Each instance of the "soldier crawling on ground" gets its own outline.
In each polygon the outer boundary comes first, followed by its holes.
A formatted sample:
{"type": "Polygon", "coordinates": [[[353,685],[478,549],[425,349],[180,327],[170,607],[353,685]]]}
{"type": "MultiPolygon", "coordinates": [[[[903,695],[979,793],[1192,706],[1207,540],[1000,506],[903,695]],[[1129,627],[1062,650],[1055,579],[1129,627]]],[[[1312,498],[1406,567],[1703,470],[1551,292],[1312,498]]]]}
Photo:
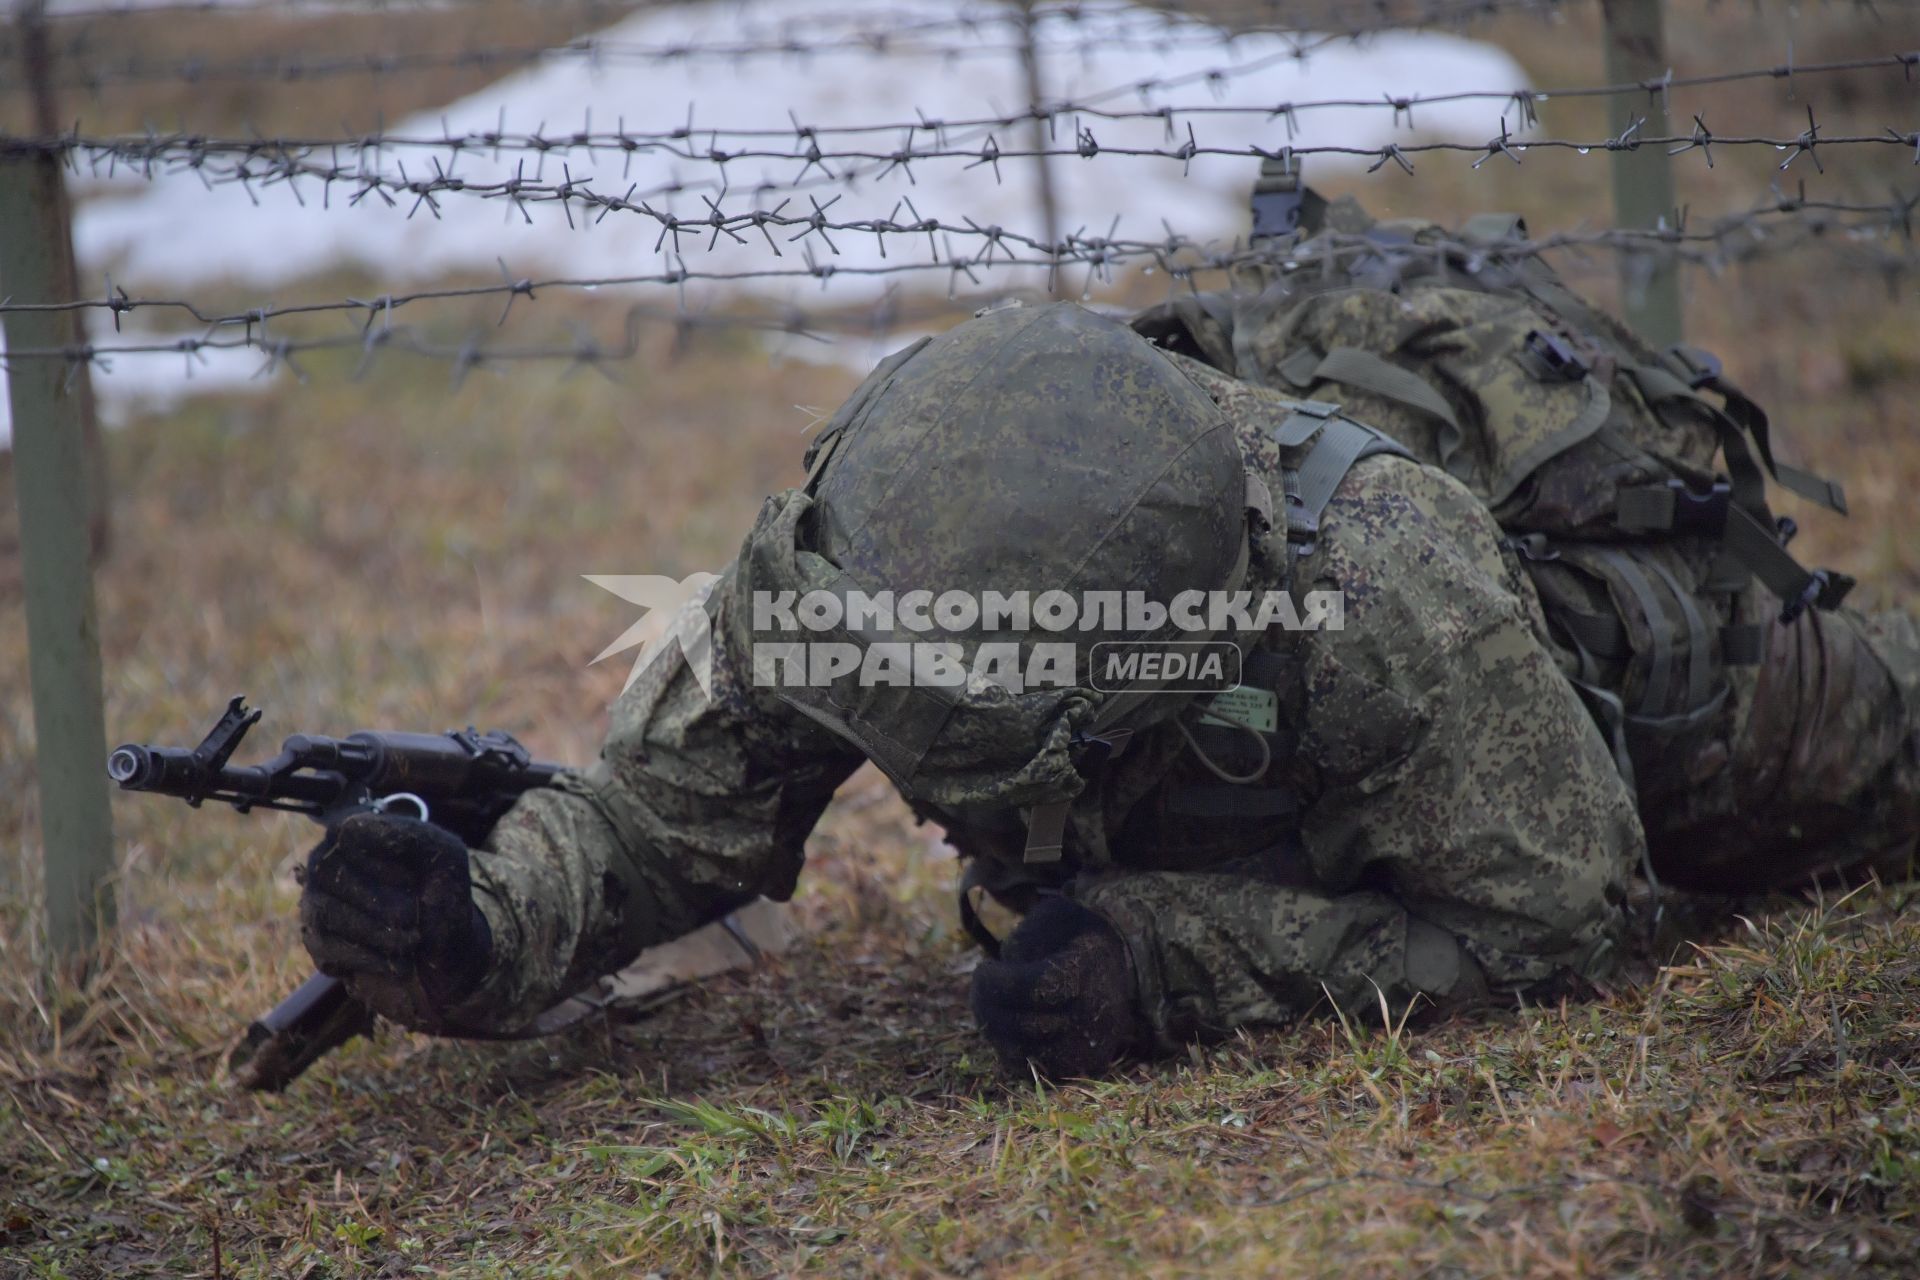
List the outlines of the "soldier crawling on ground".
{"type": "Polygon", "coordinates": [[[1656,353],[1563,288],[1536,259],[1497,252],[1512,224],[1470,223],[1462,236],[1494,246],[1472,255],[1429,253],[1437,228],[1372,225],[1350,210],[1327,233],[1364,248],[1341,278],[1187,301],[1120,323],[1068,304],[993,310],[889,359],[843,405],[809,450],[806,485],[773,497],[707,599],[711,670],[660,660],[618,701],[598,764],[522,799],[477,849],[420,821],[370,814],[342,823],[309,859],[302,934],[315,961],[387,1017],[442,1033],[507,1031],[636,955],[753,899],[792,894],[808,834],[842,780],[871,759],[966,858],[962,915],[990,952],[972,975],[972,1009],[1003,1058],[1064,1076],[1322,1007],[1455,1009],[1607,982],[1629,952],[1631,879],[1728,892],[1789,884],[1832,870],[1906,868],[1920,830],[1920,632],[1904,613],[1868,617],[1841,605],[1846,579],[1799,568],[1763,498],[1767,478],[1838,508],[1839,490],[1773,459],[1764,415],[1698,351],[1656,353]],[[858,647],[936,639],[965,656],[1010,641],[1022,656],[1069,638],[1072,677],[1047,685],[772,680],[754,646],[783,640],[755,600],[907,590],[1131,595],[1164,604],[1185,592],[1338,593],[1339,629],[1215,622],[1209,633],[987,631],[977,622],[910,634],[846,626],[821,639],[858,647]],[[1175,691],[1152,679],[1102,691],[1086,679],[1093,641],[1227,644],[1240,656],[1242,687],[1227,695],[1175,691]],[[984,891],[1024,915],[1003,943],[982,928],[969,896],[984,891]]]}

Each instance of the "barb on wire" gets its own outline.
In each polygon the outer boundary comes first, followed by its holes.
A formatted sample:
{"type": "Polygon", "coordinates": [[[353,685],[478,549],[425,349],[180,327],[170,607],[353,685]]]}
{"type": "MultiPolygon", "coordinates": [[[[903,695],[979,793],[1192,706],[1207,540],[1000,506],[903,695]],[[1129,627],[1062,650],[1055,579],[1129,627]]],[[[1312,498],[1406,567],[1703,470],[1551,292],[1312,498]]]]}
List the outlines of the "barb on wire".
{"type": "MultiPolygon", "coordinates": [[[[77,168],[97,172],[126,164],[144,173],[193,171],[208,187],[237,183],[258,203],[257,189],[309,181],[329,191],[334,184],[352,185],[351,206],[376,193],[391,207],[408,198],[410,218],[424,209],[438,218],[443,196],[505,201],[531,224],[530,206],[558,204],[571,226],[576,205],[602,219],[612,212],[649,219],[679,247],[682,232],[706,233],[709,251],[721,242],[747,244],[746,231],[792,230],[791,241],[817,236],[837,255],[833,232],[881,237],[930,230],[979,239],[987,233],[976,224],[918,217],[910,224],[877,217],[828,218],[837,196],[804,211],[788,209],[788,203],[727,211],[720,200],[702,193],[703,212],[688,216],[651,203],[665,192],[685,191],[684,181],[638,194],[631,184],[619,194],[604,192],[563,165],[559,182],[526,177],[524,161],[509,176],[492,181],[454,176],[459,144],[444,165],[435,159],[431,176],[410,174],[402,161],[393,171],[338,160],[340,141],[223,139],[189,136],[24,138],[0,134],[0,156],[33,152],[62,154],[77,168]]],[[[1708,135],[1699,121],[1690,135],[1647,136],[1638,117],[1619,135],[1603,139],[1513,138],[1505,131],[1493,142],[1477,144],[1436,139],[1363,146],[1332,143],[1290,146],[1292,156],[1338,155],[1368,161],[1370,173],[1390,163],[1412,175],[1417,156],[1450,153],[1477,157],[1474,167],[1498,153],[1517,161],[1530,151],[1628,150],[1655,145],[1682,152],[1698,146],[1711,161],[1708,145],[1794,151],[1779,168],[1818,148],[1920,147],[1920,130],[1820,136],[1809,112],[1810,129],[1794,135],[1708,135]]],[[[811,137],[803,150],[755,147],[721,154],[696,145],[656,144],[679,162],[800,161],[803,174],[816,166],[829,175],[828,162],[865,173],[912,163],[959,162],[966,168],[991,167],[999,178],[999,161],[1038,157],[1151,157],[1179,163],[1184,175],[1198,157],[1250,159],[1270,154],[1254,146],[1210,146],[1191,133],[1178,146],[1128,146],[1100,143],[1090,129],[1078,125],[1072,145],[1024,147],[1002,145],[991,133],[980,147],[928,145],[922,148],[823,151],[811,137]]],[[[357,149],[363,157],[394,143],[385,138],[363,140],[357,149]]],[[[1045,240],[1003,233],[1030,248],[1044,248],[1045,240]]]]}
{"type": "MultiPolygon", "coordinates": [[[[835,264],[808,256],[802,266],[738,270],[702,270],[674,258],[672,267],[657,273],[596,278],[520,276],[499,259],[500,277],[492,283],[385,292],[375,296],[261,306],[230,312],[206,309],[188,298],[134,297],[108,279],[102,296],[59,303],[0,300],[0,312],[100,310],[119,318],[135,312],[181,315],[206,329],[203,337],[107,346],[11,351],[6,358],[90,358],[101,355],[211,350],[280,340],[280,324],[289,319],[339,313],[353,320],[351,343],[389,342],[396,312],[422,303],[499,298],[503,304],[496,325],[504,324],[516,300],[560,292],[684,285],[690,281],[825,280],[833,276],[904,277],[937,271],[982,286],[982,269],[1054,272],[1064,265],[1085,264],[1092,279],[1110,280],[1116,268],[1141,267],[1182,278],[1262,263],[1289,271],[1299,264],[1284,247],[1196,241],[1169,229],[1155,240],[1120,238],[1117,219],[1103,236],[1076,230],[1055,244],[1042,244],[995,225],[968,224],[981,243],[971,253],[953,245],[954,228],[943,228],[932,260],[869,265],[835,264]]],[[[1765,255],[1795,252],[1811,239],[1867,251],[1895,238],[1910,243],[1920,192],[1877,203],[1809,199],[1803,188],[1793,195],[1774,191],[1769,199],[1709,223],[1639,230],[1568,231],[1501,245],[1500,255],[1512,259],[1561,252],[1660,250],[1713,269],[1765,255]]],[[[845,325],[845,314],[826,320],[793,310],[775,318],[726,313],[691,314],[683,307],[672,312],[640,307],[631,313],[635,321],[669,321],[694,327],[745,326],[798,334],[845,325]]],[[[1328,234],[1313,241],[1314,262],[1380,254],[1380,245],[1367,237],[1328,234]]],[[[1421,251],[1466,256],[1486,253],[1486,247],[1435,235],[1421,240],[1421,251]]],[[[349,339],[316,339],[324,347],[341,346],[349,339]]]]}
{"type": "MultiPolygon", "coordinates": [[[[204,333],[106,344],[85,342],[48,347],[10,349],[0,353],[0,369],[18,361],[49,360],[91,365],[107,373],[117,357],[145,355],[181,355],[204,364],[209,352],[251,350],[266,357],[255,376],[266,376],[284,364],[304,382],[307,376],[294,358],[305,352],[358,350],[362,356],[353,376],[362,376],[377,352],[392,351],[452,361],[460,378],[464,371],[494,363],[563,360],[574,366],[602,365],[632,358],[640,349],[643,330],[647,324],[670,324],[678,334],[707,329],[754,330],[826,342],[811,318],[796,311],[773,317],[740,313],[697,313],[635,305],[626,310],[621,341],[608,345],[579,330],[571,342],[524,345],[486,345],[476,333],[457,343],[434,340],[391,320],[393,307],[410,299],[385,295],[377,299],[279,309],[265,308],[212,321],[204,333]],[[294,336],[271,330],[267,322],[283,316],[349,308],[369,310],[364,326],[357,331],[326,335],[294,336]]],[[[532,292],[525,281],[507,281],[515,294],[532,292]]]]}
{"type": "MultiPolygon", "coordinates": [[[[1339,155],[1391,176],[1458,157],[1477,169],[1501,157],[1521,166],[1529,152],[1608,152],[1656,146],[1715,165],[1714,147],[1777,149],[1782,173],[1804,156],[1818,174],[1836,154],[1896,148],[1920,166],[1920,129],[1832,132],[1807,108],[1805,129],[1716,133],[1693,111],[1691,132],[1656,136],[1639,116],[1612,138],[1542,136],[1540,106],[1556,99],[1660,94],[1747,81],[1898,70],[1910,78],[1920,51],[1733,69],[1631,83],[1267,102],[1163,103],[1158,96],[1189,86],[1213,88],[1374,31],[1530,10],[1553,15],[1572,0],[1382,0],[1346,9],[1334,30],[1290,32],[1263,0],[1243,10],[1153,12],[1106,0],[1043,6],[1048,28],[1028,53],[1233,44],[1246,33],[1285,34],[1284,48],[1255,57],[1062,98],[1031,101],[1000,114],[819,125],[789,111],[787,126],[696,126],[691,105],[682,124],[651,130],[584,119],[579,128],[489,129],[263,138],[188,133],[0,135],[0,155],[55,154],[75,173],[193,174],[208,190],[235,185],[256,205],[277,185],[303,205],[387,207],[423,221],[486,200],[530,225],[541,206],[555,205],[570,228],[629,217],[653,237],[660,270],[592,278],[519,274],[501,257],[497,281],[222,311],[185,297],[136,296],[108,279],[100,296],[56,304],[0,298],[0,311],[105,311],[115,339],[6,353],[4,360],[50,359],[105,368],[113,359],[169,354],[193,363],[225,349],[257,352],[262,377],[284,368],[304,380],[303,353],[337,350],[356,357],[359,373],[390,351],[447,361],[455,387],[473,371],[500,362],[549,359],[600,372],[639,350],[642,325],[673,324],[677,343],[699,329],[745,326],[808,337],[900,324],[895,282],[926,281],[948,297],[1034,282],[1087,294],[1129,272],[1162,274],[1174,290],[1254,265],[1284,274],[1349,255],[1380,255],[1377,241],[1329,234],[1313,241],[1313,262],[1287,257],[1287,246],[1163,234],[1124,234],[1117,215],[1104,231],[1023,230],[976,210],[924,213],[904,194],[881,216],[844,196],[872,177],[977,170],[1001,183],[1003,163],[1051,157],[1106,166],[1119,157],[1177,163],[1184,177],[1200,162],[1339,155]],[[451,343],[405,324],[434,302],[498,300],[497,330],[521,300],[600,288],[673,289],[676,306],[630,308],[623,342],[602,343],[583,332],[535,346],[492,343],[479,333],[451,343]],[[822,310],[693,312],[689,284],[818,283],[822,310]],[[1337,109],[1389,112],[1394,142],[1302,141],[1303,115],[1337,109]],[[1498,109],[1498,134],[1475,144],[1414,133],[1436,104],[1473,101],[1498,109]],[[1284,123],[1287,143],[1277,152],[1207,138],[1208,126],[1235,118],[1284,123]],[[830,305],[847,278],[886,282],[885,305],[865,314],[830,305]],[[124,331],[121,318],[135,312],[197,323],[200,333],[162,338],[124,331]],[[670,180],[644,189],[630,177],[635,155],[672,161],[670,180]],[[347,331],[315,334],[301,320],[338,315],[347,331]],[[748,264],[726,257],[742,246],[771,253],[748,264]],[[757,185],[740,184],[741,164],[762,171],[757,185]]],[[[68,48],[64,71],[95,88],[162,75],[200,82],[272,75],[285,79],[581,57],[616,62],[915,53],[947,58],[1022,48],[995,42],[1035,18],[1010,5],[942,12],[818,14],[718,41],[651,45],[596,36],[552,48],[306,56],[220,63],[98,62],[81,40],[68,48]]],[[[1682,217],[1652,230],[1577,230],[1499,246],[1499,255],[1666,254],[1715,272],[1737,262],[1820,247],[1897,283],[1915,273],[1911,226],[1920,197],[1894,192],[1889,202],[1809,199],[1803,186],[1715,220],[1682,217]]],[[[1418,252],[1485,256],[1488,249],[1425,235],[1418,252]]]]}

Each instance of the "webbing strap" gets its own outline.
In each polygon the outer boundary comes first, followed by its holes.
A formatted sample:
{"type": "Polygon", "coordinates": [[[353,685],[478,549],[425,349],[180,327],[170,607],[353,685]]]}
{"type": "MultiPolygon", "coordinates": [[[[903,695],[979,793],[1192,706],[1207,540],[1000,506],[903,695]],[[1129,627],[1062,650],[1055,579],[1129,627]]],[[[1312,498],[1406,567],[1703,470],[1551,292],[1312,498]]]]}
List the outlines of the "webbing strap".
{"type": "Polygon", "coordinates": [[[1282,475],[1286,530],[1288,536],[1312,537],[1317,530],[1309,525],[1303,516],[1298,472],[1291,468],[1284,468],[1282,475]]]}
{"type": "MultiPolygon", "coordinates": [[[[1733,415],[1719,410],[1667,368],[1635,365],[1629,371],[1649,401],[1687,399],[1699,403],[1712,414],[1727,465],[1732,497],[1722,538],[1728,556],[1758,578],[1774,595],[1789,603],[1803,598],[1816,577],[1802,566],[1779,543],[1765,500],[1766,473],[1761,464],[1766,451],[1751,438],[1747,426],[1733,415]]],[[[1725,586],[1730,576],[1720,564],[1714,572],[1714,586],[1725,586]]],[[[1670,351],[1669,356],[1682,370],[1688,367],[1683,358],[1670,351]]],[[[1746,401],[1764,428],[1764,415],[1746,401]]],[[[1794,472],[1796,480],[1805,473],[1794,472]]]]}
{"type": "Polygon", "coordinates": [[[1601,678],[1600,666],[1593,653],[1583,646],[1576,635],[1569,634],[1569,638],[1577,657],[1580,673],[1577,680],[1596,684],[1601,678]]]}
{"type": "Polygon", "coordinates": [[[1640,701],[1640,709],[1643,714],[1663,714],[1668,696],[1673,655],[1673,633],[1664,612],[1660,608],[1651,583],[1641,572],[1630,557],[1616,549],[1600,552],[1600,557],[1612,565],[1635,599],[1647,621],[1653,644],[1653,652],[1646,685],[1640,701]]]}
{"type": "Polygon", "coordinates": [[[1679,606],[1687,629],[1689,648],[1687,709],[1700,707],[1708,698],[1711,681],[1709,639],[1707,628],[1691,591],[1685,589],[1672,572],[1658,560],[1649,560],[1648,564],[1672,593],[1679,606]]]}
{"type": "Polygon", "coordinates": [[[1036,806],[1032,811],[1023,858],[1027,864],[1059,862],[1063,856],[1065,828],[1070,806],[1069,802],[1062,801],[1036,806]]]}
{"type": "Polygon", "coordinates": [[[1627,718],[1622,701],[1618,696],[1596,684],[1581,680],[1572,680],[1571,683],[1587,702],[1610,748],[1618,771],[1630,790],[1637,795],[1637,782],[1626,738],[1625,727],[1627,718]]]}
{"type": "Polygon", "coordinates": [[[1627,369],[1649,401],[1691,400],[1711,412],[1735,483],[1735,498],[1753,507],[1764,501],[1764,473],[1790,492],[1827,509],[1844,515],[1848,511],[1843,486],[1804,469],[1778,461],[1772,454],[1769,418],[1759,406],[1719,373],[1717,360],[1693,348],[1675,347],[1663,353],[1663,365],[1632,365],[1627,369]],[[1724,409],[1715,405],[1699,392],[1701,386],[1719,393],[1725,402],[1724,409]]]}
{"type": "Polygon", "coordinates": [[[1820,506],[1844,515],[1848,512],[1844,490],[1841,484],[1790,464],[1770,460],[1775,480],[1784,488],[1820,506]]]}
{"type": "Polygon", "coordinates": [[[1657,365],[1633,364],[1625,367],[1649,403],[1681,400],[1695,403],[1711,415],[1726,459],[1734,504],[1759,512],[1765,512],[1765,475],[1743,425],[1733,417],[1717,408],[1694,388],[1667,368],[1657,365]]]}
{"type": "Polygon", "coordinates": [[[1321,434],[1298,469],[1299,501],[1302,515],[1317,529],[1320,517],[1338,485],[1357,461],[1374,453],[1387,452],[1410,457],[1404,448],[1374,430],[1343,419],[1329,419],[1324,425],[1321,434]]]}
{"type": "Polygon", "coordinates": [[[1814,576],[1779,543],[1776,531],[1761,522],[1743,507],[1730,508],[1724,537],[1728,551],[1753,573],[1767,589],[1784,602],[1796,600],[1804,593],[1814,576]]]}
{"type": "Polygon", "coordinates": [[[1807,500],[1840,514],[1848,512],[1842,486],[1801,468],[1778,462],[1771,449],[1770,420],[1762,407],[1724,375],[1720,361],[1709,352],[1678,343],[1662,353],[1663,362],[1680,372],[1689,389],[1704,387],[1721,395],[1725,403],[1724,414],[1751,435],[1767,471],[1779,485],[1807,500]]]}
{"type": "Polygon", "coordinates": [[[1330,349],[1314,368],[1314,378],[1338,382],[1380,395],[1435,418],[1444,427],[1437,442],[1437,454],[1443,468],[1453,473],[1464,436],[1463,430],[1449,403],[1424,379],[1374,353],[1356,348],[1336,346],[1330,349]]]}
{"type": "Polygon", "coordinates": [[[1621,531],[1632,533],[1669,530],[1673,527],[1678,495],[1674,489],[1664,485],[1624,486],[1617,491],[1615,501],[1615,524],[1621,531]]]}
{"type": "Polygon", "coordinates": [[[1274,441],[1283,448],[1297,448],[1305,444],[1321,427],[1327,419],[1338,412],[1339,405],[1318,401],[1304,400],[1296,403],[1287,417],[1273,433],[1274,441]]]}
{"type": "Polygon", "coordinates": [[[1625,627],[1617,618],[1609,615],[1591,614],[1570,609],[1551,610],[1551,618],[1562,627],[1581,649],[1598,657],[1614,659],[1630,656],[1631,650],[1625,627]]]}

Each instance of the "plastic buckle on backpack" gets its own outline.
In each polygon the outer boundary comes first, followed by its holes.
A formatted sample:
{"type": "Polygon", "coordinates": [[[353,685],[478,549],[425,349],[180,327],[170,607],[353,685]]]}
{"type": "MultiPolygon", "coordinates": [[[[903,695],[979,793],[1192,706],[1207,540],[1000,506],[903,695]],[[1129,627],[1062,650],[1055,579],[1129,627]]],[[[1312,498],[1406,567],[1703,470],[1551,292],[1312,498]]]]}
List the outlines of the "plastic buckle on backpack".
{"type": "Polygon", "coordinates": [[[1707,493],[1698,493],[1690,489],[1683,480],[1673,479],[1666,483],[1674,495],[1672,531],[1712,535],[1722,533],[1726,526],[1731,493],[1730,482],[1715,482],[1707,493]]]}
{"type": "Polygon", "coordinates": [[[1317,547],[1318,519],[1306,511],[1299,497],[1294,494],[1286,494],[1285,527],[1287,540],[1296,546],[1296,554],[1302,558],[1312,554],[1317,547]]]}
{"type": "Polygon", "coordinates": [[[1264,181],[1253,190],[1251,201],[1252,227],[1250,238],[1256,240],[1290,235],[1298,230],[1301,222],[1305,196],[1297,187],[1292,189],[1263,189],[1264,181]]]}
{"type": "Polygon", "coordinates": [[[1796,598],[1784,603],[1778,620],[1784,625],[1792,625],[1810,606],[1825,611],[1838,609],[1855,584],[1855,580],[1847,574],[1823,569],[1810,572],[1806,582],[1796,598]]]}
{"type": "Polygon", "coordinates": [[[1776,518],[1775,524],[1778,541],[1782,547],[1788,546],[1799,531],[1798,523],[1792,517],[1783,515],[1776,518]]]}
{"type": "Polygon", "coordinates": [[[1722,361],[1713,353],[1679,344],[1666,349],[1667,356],[1683,370],[1688,388],[1696,391],[1721,379],[1724,367],[1722,361]]]}
{"type": "Polygon", "coordinates": [[[1091,781],[1104,767],[1108,761],[1124,753],[1134,731],[1129,728],[1119,728],[1097,733],[1085,732],[1075,734],[1070,741],[1070,753],[1075,770],[1084,779],[1091,781]]]}
{"type": "Polygon", "coordinates": [[[1570,346],[1556,335],[1532,329],[1524,338],[1523,349],[1536,363],[1537,371],[1544,378],[1552,378],[1570,382],[1582,380],[1589,372],[1589,365],[1576,354],[1570,346]]]}
{"type": "Polygon", "coordinates": [[[1778,619],[1782,625],[1791,625],[1814,604],[1829,585],[1828,573],[1822,569],[1810,573],[1804,587],[1795,599],[1784,602],[1778,619]]]}
{"type": "Polygon", "coordinates": [[[1250,204],[1252,219],[1250,239],[1255,240],[1290,236],[1303,231],[1310,234],[1318,229],[1325,213],[1326,203],[1323,197],[1304,184],[1302,173],[1289,156],[1263,159],[1259,175],[1252,189],[1250,204]]]}

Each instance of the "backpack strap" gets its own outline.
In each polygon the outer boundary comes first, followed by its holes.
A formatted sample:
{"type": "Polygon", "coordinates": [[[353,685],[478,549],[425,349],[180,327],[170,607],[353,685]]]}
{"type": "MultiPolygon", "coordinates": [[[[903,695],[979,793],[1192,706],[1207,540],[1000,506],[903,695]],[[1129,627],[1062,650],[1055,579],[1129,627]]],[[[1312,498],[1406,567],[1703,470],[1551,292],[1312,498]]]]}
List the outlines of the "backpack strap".
{"type": "Polygon", "coordinates": [[[1830,569],[1807,571],[1782,545],[1776,532],[1743,507],[1730,507],[1724,536],[1727,552],[1744,565],[1782,602],[1781,622],[1791,622],[1809,606],[1828,611],[1839,608],[1856,582],[1851,576],[1830,569]]]}
{"type": "Polygon", "coordinates": [[[1765,411],[1725,375],[1721,361],[1709,352],[1683,344],[1676,344],[1662,353],[1662,362],[1674,369],[1696,395],[1703,388],[1721,395],[1725,415],[1749,433],[1756,444],[1767,471],[1778,484],[1806,500],[1844,516],[1848,510],[1842,485],[1803,469],[1779,462],[1772,453],[1769,418],[1765,411]]]}
{"type": "Polygon", "coordinates": [[[1359,348],[1334,346],[1322,356],[1309,346],[1292,353],[1280,362],[1279,369],[1283,377],[1302,389],[1322,380],[1337,382],[1391,400],[1437,420],[1442,429],[1435,445],[1442,468],[1459,479],[1467,461],[1460,451],[1465,437],[1463,429],[1451,405],[1427,380],[1375,353],[1359,348]]]}
{"type": "Polygon", "coordinates": [[[1683,705],[1690,711],[1705,704],[1711,697],[1712,671],[1708,629],[1693,593],[1682,585],[1669,568],[1658,560],[1648,560],[1648,564],[1670,593],[1678,606],[1688,639],[1688,662],[1687,695],[1683,705]]]}
{"type": "MultiPolygon", "coordinates": [[[[1310,449],[1298,467],[1284,470],[1286,527],[1289,541],[1295,545],[1298,556],[1308,554],[1316,541],[1322,514],[1341,481],[1358,461],[1384,452],[1412,460],[1412,453],[1383,433],[1340,416],[1329,416],[1321,418],[1310,449]]],[[[1298,414],[1286,420],[1274,434],[1277,439],[1289,438],[1289,427],[1297,424],[1298,414]]]]}
{"type": "MultiPolygon", "coordinates": [[[[1768,475],[1792,492],[1842,514],[1846,512],[1844,491],[1838,484],[1776,461],[1771,454],[1768,419],[1762,409],[1721,376],[1718,359],[1696,348],[1676,346],[1663,353],[1659,363],[1623,366],[1650,404],[1688,401],[1707,410],[1716,428],[1730,479],[1729,499],[1713,515],[1720,528],[1697,530],[1722,536],[1727,558],[1752,575],[1782,601],[1782,621],[1790,621],[1809,606],[1827,610],[1838,608],[1854,584],[1852,577],[1832,570],[1809,571],[1788,553],[1764,498],[1768,475]],[[1719,392],[1725,404],[1717,407],[1701,393],[1702,388],[1719,392]]],[[[1622,528],[1631,531],[1687,529],[1697,522],[1697,509],[1717,495],[1695,495],[1669,485],[1622,489],[1615,514],[1622,528]]]]}
{"type": "Polygon", "coordinates": [[[1675,631],[1668,614],[1655,594],[1652,584],[1628,555],[1616,550],[1608,550],[1601,553],[1633,596],[1646,620],[1651,637],[1652,647],[1646,683],[1640,698],[1639,710],[1642,715],[1658,715],[1664,712],[1669,693],[1671,671],[1674,664],[1674,645],[1675,631]]]}

